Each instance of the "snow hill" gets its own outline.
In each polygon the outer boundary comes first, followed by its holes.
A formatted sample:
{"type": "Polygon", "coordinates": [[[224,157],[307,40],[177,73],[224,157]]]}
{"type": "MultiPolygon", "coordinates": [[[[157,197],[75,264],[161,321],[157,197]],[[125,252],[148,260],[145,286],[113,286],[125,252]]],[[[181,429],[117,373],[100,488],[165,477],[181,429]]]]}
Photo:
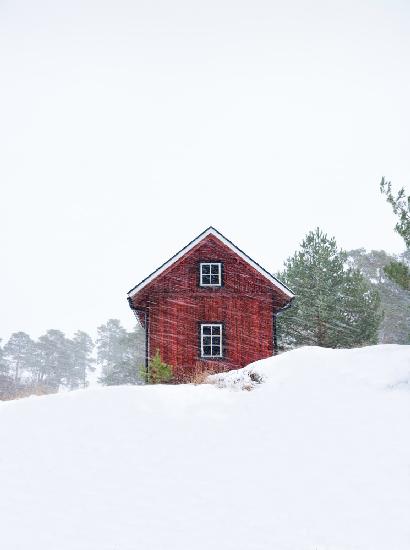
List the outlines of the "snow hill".
{"type": "Polygon", "coordinates": [[[256,363],[245,369],[216,377],[215,385],[102,388],[0,403],[0,544],[1,550],[408,550],[410,546],[410,346],[378,346],[353,350],[332,350],[304,348],[256,363]]]}

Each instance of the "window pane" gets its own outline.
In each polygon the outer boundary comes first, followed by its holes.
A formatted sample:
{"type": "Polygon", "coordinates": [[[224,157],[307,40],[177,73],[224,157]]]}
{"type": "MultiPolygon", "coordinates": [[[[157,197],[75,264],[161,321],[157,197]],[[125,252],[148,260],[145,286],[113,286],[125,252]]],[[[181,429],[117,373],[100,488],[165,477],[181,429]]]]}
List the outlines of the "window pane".
{"type": "Polygon", "coordinates": [[[218,285],[220,284],[219,277],[219,275],[211,275],[211,284],[218,285]]]}
{"type": "Polygon", "coordinates": [[[222,334],[223,330],[221,324],[216,324],[211,323],[207,324],[201,324],[201,340],[202,356],[211,358],[214,357],[222,357],[222,334]]]}
{"type": "Polygon", "coordinates": [[[212,264],[211,269],[211,273],[214,274],[219,274],[219,264],[212,264]]]}
{"type": "Polygon", "coordinates": [[[210,284],[210,275],[203,275],[202,278],[202,284],[210,284]]]}
{"type": "Polygon", "coordinates": [[[209,274],[210,272],[210,265],[208,264],[202,264],[201,269],[202,267],[202,274],[209,274]]]}
{"type": "Polygon", "coordinates": [[[212,356],[220,356],[220,346],[218,345],[216,346],[212,346],[212,356]]]}

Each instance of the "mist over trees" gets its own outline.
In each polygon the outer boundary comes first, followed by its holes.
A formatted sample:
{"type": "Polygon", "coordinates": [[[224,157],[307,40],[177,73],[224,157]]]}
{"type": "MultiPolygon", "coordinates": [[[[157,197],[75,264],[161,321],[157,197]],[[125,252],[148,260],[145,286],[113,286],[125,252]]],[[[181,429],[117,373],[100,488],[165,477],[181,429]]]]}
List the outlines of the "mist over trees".
{"type": "Polygon", "coordinates": [[[123,328],[118,320],[110,319],[106,324],[98,327],[98,336],[96,344],[88,334],[79,330],[69,339],[61,330],[51,329],[34,341],[26,332],[14,332],[4,346],[0,340],[0,399],[6,399],[33,394],[53,393],[58,391],[73,390],[87,387],[91,375],[98,369],[101,375],[97,381],[108,385],[112,384],[143,383],[143,378],[140,367],[145,363],[144,331],[138,326],[130,332],[123,328]]]}
{"type": "Polygon", "coordinates": [[[30,336],[23,332],[18,332],[11,335],[11,336],[3,350],[3,361],[5,362],[7,369],[7,374],[12,378],[15,383],[18,383],[25,371],[30,371],[34,369],[35,351],[35,343],[30,337],[30,336]]]}
{"type": "Polygon", "coordinates": [[[106,324],[98,327],[97,331],[98,335],[97,340],[97,360],[101,368],[101,375],[99,378],[99,382],[105,385],[134,384],[139,384],[144,382],[143,370],[145,362],[145,333],[138,324],[133,332],[128,332],[123,328],[118,320],[110,319],[106,324]]]}
{"type": "Polygon", "coordinates": [[[91,337],[86,333],[82,331],[77,331],[71,341],[71,349],[73,372],[73,376],[71,380],[71,388],[87,387],[88,383],[87,378],[88,373],[94,372],[95,370],[94,364],[95,360],[93,356],[94,347],[94,343],[91,337]]]}
{"type": "Polygon", "coordinates": [[[378,331],[378,343],[410,344],[410,292],[401,285],[391,279],[385,267],[390,265],[394,262],[407,266],[410,264],[410,252],[409,250],[397,257],[390,255],[383,250],[366,252],[363,248],[347,252],[349,265],[359,270],[369,282],[379,293],[381,301],[381,307],[384,313],[378,331]]]}

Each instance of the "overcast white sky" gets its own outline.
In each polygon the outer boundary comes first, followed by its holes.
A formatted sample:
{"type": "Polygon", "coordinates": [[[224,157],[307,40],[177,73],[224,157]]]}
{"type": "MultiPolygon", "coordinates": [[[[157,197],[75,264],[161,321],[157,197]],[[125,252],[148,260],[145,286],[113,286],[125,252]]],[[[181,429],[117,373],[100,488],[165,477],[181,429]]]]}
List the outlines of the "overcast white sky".
{"type": "Polygon", "coordinates": [[[110,317],[118,317],[129,327],[134,321],[126,302],[126,292],[211,223],[270,271],[278,269],[310,229],[318,226],[337,238],[340,247],[402,251],[402,240],[393,233],[394,218],[377,187],[383,174],[397,186],[410,186],[410,1],[246,1],[234,0],[180,1],[0,0],[0,337],[7,338],[12,331],[23,330],[36,337],[49,328],[60,328],[70,333],[78,328],[90,331],[110,317]]]}

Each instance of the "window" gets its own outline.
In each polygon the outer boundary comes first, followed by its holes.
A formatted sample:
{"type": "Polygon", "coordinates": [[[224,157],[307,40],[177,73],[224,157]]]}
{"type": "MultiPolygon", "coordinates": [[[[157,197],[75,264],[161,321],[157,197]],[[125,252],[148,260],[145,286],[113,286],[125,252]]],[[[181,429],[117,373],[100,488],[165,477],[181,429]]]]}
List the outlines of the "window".
{"type": "Polygon", "coordinates": [[[201,332],[200,336],[201,346],[201,357],[206,358],[219,358],[223,357],[223,349],[222,345],[223,331],[223,325],[220,323],[214,323],[210,324],[201,324],[201,332]]]}
{"type": "Polygon", "coordinates": [[[206,263],[202,262],[200,265],[200,286],[222,286],[222,264],[219,262],[212,262],[206,263]]]}

